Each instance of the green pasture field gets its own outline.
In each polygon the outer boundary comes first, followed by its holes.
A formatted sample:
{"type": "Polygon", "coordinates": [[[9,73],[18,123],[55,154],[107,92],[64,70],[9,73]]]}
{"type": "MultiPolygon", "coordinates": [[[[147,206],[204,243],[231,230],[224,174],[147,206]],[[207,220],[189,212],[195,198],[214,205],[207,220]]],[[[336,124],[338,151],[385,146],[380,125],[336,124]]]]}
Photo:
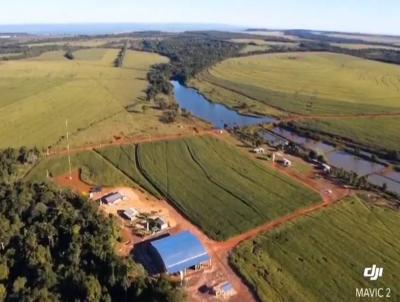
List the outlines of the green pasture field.
{"type": "MultiPolygon", "coordinates": [[[[94,151],[86,151],[88,152],[79,153],[71,155],[71,164],[73,170],[80,169],[81,171],[81,179],[89,184],[111,186],[117,186],[121,185],[134,186],[135,184],[127,177],[124,174],[94,151]]],[[[68,159],[65,155],[61,157],[55,157],[47,159],[44,159],[28,173],[25,180],[36,181],[45,181],[48,174],[48,172],[50,177],[54,177],[66,174],[69,170],[68,159]]]]}
{"type": "Polygon", "coordinates": [[[207,234],[217,240],[224,240],[249,230],[257,226],[319,201],[320,196],[276,171],[269,169],[221,141],[215,138],[193,138],[173,141],[144,144],[138,146],[137,154],[140,172],[181,211],[207,234]]]}
{"type": "Polygon", "coordinates": [[[400,45],[400,37],[398,36],[377,35],[365,35],[361,34],[341,33],[321,33],[324,35],[334,37],[352,39],[360,39],[367,42],[382,43],[388,43],[398,45],[400,45]]]}
{"type": "Polygon", "coordinates": [[[117,55],[117,51],[115,50],[111,50],[113,51],[103,48],[92,48],[88,49],[83,49],[76,51],[73,53],[74,57],[74,59],[78,60],[82,60],[87,61],[85,60],[94,61],[99,61],[100,63],[111,64],[112,64],[113,60],[115,60],[115,56],[117,55]],[[109,61],[103,61],[103,59],[107,53],[108,53],[110,57],[109,61]]]}
{"type": "Polygon", "coordinates": [[[11,58],[22,55],[22,53],[1,53],[0,55],[0,59],[5,58],[11,59],[11,58]]]}
{"type": "Polygon", "coordinates": [[[113,42],[119,42],[119,41],[123,42],[127,40],[135,40],[134,38],[128,37],[119,37],[111,38],[113,37],[110,37],[106,38],[93,38],[83,39],[73,40],[57,41],[39,42],[33,43],[31,42],[25,45],[32,47],[38,46],[59,45],[66,45],[76,47],[76,46],[81,47],[99,47],[103,46],[108,43],[113,42]]]}
{"type": "Polygon", "coordinates": [[[119,135],[137,133],[149,129],[157,131],[168,127],[160,122],[154,110],[150,110],[145,113],[128,113],[124,107],[145,100],[145,90],[148,84],[146,75],[150,65],[167,61],[166,58],[150,53],[128,51],[129,68],[113,68],[113,62],[120,50],[114,49],[84,49],[74,53],[76,59],[67,61],[63,52],[54,52],[44,53],[40,57],[24,60],[0,62],[0,147],[17,147],[22,145],[43,147],[61,145],[65,146],[65,135],[66,131],[65,122],[68,118],[69,131],[72,145],[112,139],[114,135],[119,135]],[[148,123],[149,127],[143,127],[144,123],[148,123]],[[105,133],[102,129],[111,131],[105,133]]]}
{"type": "Polygon", "coordinates": [[[65,51],[61,50],[54,50],[56,51],[51,51],[45,52],[38,56],[32,58],[28,60],[32,61],[61,61],[68,60],[63,56],[65,55],[65,51]]]}
{"type": "Polygon", "coordinates": [[[286,115],[285,112],[272,107],[244,95],[222,87],[216,86],[204,79],[204,78],[201,74],[196,77],[197,78],[193,78],[189,81],[188,85],[197,89],[207,98],[211,101],[215,102],[222,103],[230,107],[234,108],[238,111],[244,113],[253,113],[261,115],[267,115],[279,117],[280,116],[286,115]],[[241,108],[241,106],[244,102],[246,104],[246,108],[241,108]]]}
{"type": "Polygon", "coordinates": [[[350,49],[387,49],[400,51],[400,47],[393,47],[385,45],[367,44],[354,44],[348,43],[350,44],[344,43],[329,43],[333,46],[350,49]]]}
{"type": "MultiPolygon", "coordinates": [[[[157,197],[166,196],[191,220],[210,236],[218,240],[223,240],[251,229],[257,226],[321,200],[320,196],[276,171],[267,168],[249,157],[244,156],[241,152],[215,138],[192,138],[173,141],[149,143],[137,145],[109,147],[92,151],[74,154],[71,160],[73,169],[82,169],[83,180],[89,183],[110,186],[128,185],[133,186],[138,185],[157,197]]],[[[26,177],[27,180],[42,181],[46,180],[47,170],[52,177],[62,175],[68,172],[67,156],[43,159],[26,177]]]]}
{"type": "Polygon", "coordinates": [[[110,148],[101,149],[97,151],[102,157],[113,165],[124,174],[133,181],[152,194],[157,197],[161,197],[159,193],[147,179],[143,176],[138,167],[136,161],[136,153],[137,145],[126,145],[128,146],[108,147],[110,148]]]}
{"type": "Polygon", "coordinates": [[[259,45],[267,45],[268,42],[262,39],[230,39],[229,41],[234,43],[245,44],[253,43],[259,45]]]}
{"type": "Polygon", "coordinates": [[[400,226],[400,218],[399,213],[392,210],[369,205],[357,197],[353,197],[318,213],[304,217],[294,222],[283,225],[272,231],[257,237],[253,240],[241,244],[232,254],[230,260],[233,265],[244,278],[257,295],[261,301],[294,301],[298,302],[341,301],[352,301],[363,300],[356,298],[356,288],[391,288],[391,298],[386,300],[395,301],[400,301],[400,284],[398,280],[398,273],[400,269],[400,240],[398,233],[400,226]],[[382,277],[376,281],[370,281],[363,277],[364,268],[374,265],[385,268],[382,277]]]}
{"type": "Polygon", "coordinates": [[[263,45],[254,45],[246,44],[238,53],[245,54],[258,51],[265,51],[270,49],[270,46],[265,44],[263,45]]]}
{"type": "Polygon", "coordinates": [[[336,119],[318,120],[310,120],[298,121],[295,124],[303,128],[309,129],[313,131],[326,133],[345,138],[374,149],[400,150],[400,119],[397,117],[370,117],[368,118],[336,119]]]}
{"type": "Polygon", "coordinates": [[[229,40],[229,41],[240,44],[243,44],[244,46],[240,51],[241,54],[245,54],[258,51],[263,51],[270,50],[272,45],[273,46],[277,46],[284,47],[288,49],[292,48],[298,45],[296,44],[298,43],[290,42],[284,42],[266,41],[262,39],[233,39],[229,40]]]}
{"type": "Polygon", "coordinates": [[[372,61],[341,54],[325,53],[282,53],[280,54],[266,54],[227,59],[201,74],[198,78],[199,81],[205,81],[212,85],[215,92],[222,88],[245,96],[259,102],[288,112],[311,115],[316,114],[352,114],[375,113],[400,112],[400,67],[395,65],[372,61]]]}

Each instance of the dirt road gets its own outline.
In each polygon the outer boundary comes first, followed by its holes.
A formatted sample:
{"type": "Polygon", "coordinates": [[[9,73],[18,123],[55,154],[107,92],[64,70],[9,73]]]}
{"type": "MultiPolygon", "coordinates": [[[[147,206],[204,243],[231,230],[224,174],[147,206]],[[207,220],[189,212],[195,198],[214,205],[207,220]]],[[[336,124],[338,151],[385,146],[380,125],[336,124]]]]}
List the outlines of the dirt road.
{"type": "MultiPolygon", "coordinates": [[[[187,290],[191,301],[203,301],[211,299],[210,297],[200,293],[198,289],[202,285],[209,280],[226,280],[230,282],[238,293],[228,301],[256,301],[254,295],[241,278],[234,271],[229,263],[229,255],[232,250],[244,241],[252,239],[261,234],[272,230],[284,224],[301,218],[333,205],[353,193],[350,190],[342,188],[322,178],[313,178],[314,174],[300,174],[288,168],[284,168],[277,164],[273,164],[269,162],[264,162],[268,167],[278,170],[320,194],[322,202],[296,211],[292,213],[261,225],[249,231],[229,239],[223,242],[218,242],[207,237],[198,227],[194,225],[188,220],[175,208],[171,204],[164,200],[159,200],[150,195],[131,188],[112,188],[107,190],[121,190],[125,192],[124,194],[130,196],[140,196],[135,199],[146,199],[146,203],[158,209],[164,209],[167,217],[173,221],[176,226],[169,230],[173,234],[185,230],[190,231],[197,236],[207,249],[213,261],[213,270],[205,271],[202,274],[202,278],[198,278],[187,290]],[[128,194],[131,190],[132,194],[128,194]]],[[[68,175],[61,176],[55,178],[56,183],[62,186],[70,188],[82,194],[86,195],[90,187],[80,180],[78,172],[76,170],[70,180],[68,175]]],[[[118,247],[117,251],[124,256],[129,255],[134,245],[135,241],[141,240],[133,236],[130,230],[121,223],[122,233],[125,240],[124,244],[118,247]]],[[[212,135],[221,139],[230,140],[226,135],[216,134],[212,131],[204,131],[193,135],[204,135],[212,133],[212,135]]],[[[146,139],[132,138],[132,140],[121,142],[117,142],[114,144],[133,143],[150,141],[146,139]]],[[[158,137],[151,140],[170,140],[187,136],[179,136],[158,137]]],[[[247,151],[249,150],[242,150],[248,156],[255,157],[247,151]]],[[[78,149],[74,152],[79,152],[83,149],[78,149]]]]}
{"type": "MultiPolygon", "coordinates": [[[[100,149],[112,146],[130,145],[133,144],[146,143],[160,141],[164,141],[175,140],[190,137],[207,135],[208,134],[212,134],[216,130],[206,129],[201,129],[199,130],[195,130],[191,133],[184,133],[169,135],[142,135],[124,138],[119,139],[106,143],[91,144],[75,148],[70,148],[70,154],[78,153],[82,152],[89,151],[96,149],[100,149]]],[[[66,155],[69,153],[65,147],[61,149],[49,150],[46,155],[46,157],[50,157],[66,155]]]]}

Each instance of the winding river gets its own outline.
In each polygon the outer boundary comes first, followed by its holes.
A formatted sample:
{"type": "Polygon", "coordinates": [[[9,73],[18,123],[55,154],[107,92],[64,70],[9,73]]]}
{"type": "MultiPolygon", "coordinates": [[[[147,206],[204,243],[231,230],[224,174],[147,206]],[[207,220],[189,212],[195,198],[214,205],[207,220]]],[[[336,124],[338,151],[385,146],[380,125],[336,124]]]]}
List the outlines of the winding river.
{"type": "Polygon", "coordinates": [[[210,123],[216,128],[224,128],[224,126],[240,126],[238,127],[264,123],[271,123],[277,120],[271,117],[260,117],[244,115],[221,104],[212,102],[208,100],[194,89],[186,87],[177,81],[172,81],[172,86],[173,84],[176,99],[181,108],[190,112],[197,117],[210,123]]]}

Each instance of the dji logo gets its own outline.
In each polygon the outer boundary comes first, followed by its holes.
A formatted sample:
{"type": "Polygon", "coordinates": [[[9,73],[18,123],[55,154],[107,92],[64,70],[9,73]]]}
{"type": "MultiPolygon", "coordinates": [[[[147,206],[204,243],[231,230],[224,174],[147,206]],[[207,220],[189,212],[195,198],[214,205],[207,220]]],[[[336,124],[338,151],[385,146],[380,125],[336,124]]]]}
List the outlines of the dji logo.
{"type": "Polygon", "coordinates": [[[378,279],[380,277],[382,277],[383,273],[383,269],[382,267],[378,267],[374,264],[373,263],[372,267],[366,267],[364,270],[363,276],[366,278],[368,278],[372,281],[374,281],[378,279]]]}

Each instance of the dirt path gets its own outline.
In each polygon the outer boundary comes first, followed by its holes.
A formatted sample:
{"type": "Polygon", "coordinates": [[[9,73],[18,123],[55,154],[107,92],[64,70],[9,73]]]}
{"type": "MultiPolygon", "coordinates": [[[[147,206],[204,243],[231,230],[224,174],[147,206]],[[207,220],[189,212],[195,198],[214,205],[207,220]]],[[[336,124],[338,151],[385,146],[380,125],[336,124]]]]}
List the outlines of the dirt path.
{"type": "MultiPolygon", "coordinates": [[[[159,205],[157,207],[165,209],[175,226],[170,231],[171,234],[177,233],[184,230],[188,230],[197,236],[207,249],[213,262],[213,270],[203,272],[201,277],[192,286],[187,289],[191,301],[203,301],[213,299],[209,296],[205,296],[198,291],[199,287],[210,280],[226,280],[230,282],[238,293],[228,301],[234,302],[238,301],[256,301],[255,296],[241,278],[232,268],[229,263],[229,256],[233,249],[243,242],[252,239],[261,234],[275,229],[283,224],[294,221],[298,219],[333,205],[351,194],[350,190],[342,188],[322,178],[318,179],[313,179],[314,173],[304,175],[292,170],[273,163],[260,161],[270,168],[277,170],[317,192],[321,195],[322,203],[314,204],[296,211],[287,215],[266,223],[244,233],[231,238],[227,241],[221,242],[216,241],[208,237],[196,226],[187,219],[172,205],[164,200],[159,200],[149,194],[141,192],[137,189],[127,188],[119,189],[127,191],[131,191],[142,199],[147,199],[147,202],[159,205]]],[[[64,187],[68,187],[82,194],[86,195],[91,186],[84,183],[80,180],[78,171],[74,171],[70,180],[68,175],[61,176],[54,179],[56,183],[64,187]]],[[[142,240],[132,235],[134,234],[121,223],[122,233],[125,242],[116,248],[120,254],[125,256],[129,255],[134,246],[135,242],[139,242],[142,240]]],[[[127,141],[113,143],[113,145],[127,144],[160,140],[169,140],[191,136],[191,135],[176,135],[172,136],[163,136],[152,138],[132,138],[127,141]]],[[[226,134],[218,134],[213,131],[203,131],[192,135],[211,135],[232,144],[238,142],[226,134]]],[[[241,148],[242,152],[253,159],[255,155],[248,152],[248,149],[241,148]]],[[[80,152],[83,148],[78,148],[74,152],[80,152]]],[[[91,151],[93,146],[89,147],[91,151]]]]}
{"type": "MultiPolygon", "coordinates": [[[[75,148],[70,148],[70,154],[78,153],[82,152],[89,151],[96,149],[100,149],[112,146],[131,145],[131,144],[146,143],[160,141],[164,141],[175,140],[184,138],[197,136],[201,136],[213,133],[216,130],[210,130],[203,129],[199,130],[195,130],[191,133],[184,133],[169,135],[142,135],[125,138],[115,140],[111,142],[105,143],[92,144],[75,148]]],[[[47,157],[52,157],[65,155],[69,154],[66,148],[62,148],[64,149],[50,150],[46,154],[47,157]]]]}
{"type": "MultiPolygon", "coordinates": [[[[194,225],[177,211],[171,204],[164,200],[158,200],[147,194],[131,188],[117,188],[123,191],[126,196],[128,191],[132,191],[134,195],[140,196],[140,199],[147,199],[147,202],[159,205],[157,207],[165,209],[176,226],[169,230],[171,234],[187,230],[195,234],[204,245],[208,251],[212,259],[214,268],[214,272],[209,273],[205,279],[213,279],[216,271],[223,276],[221,280],[228,280],[233,286],[237,292],[236,296],[232,297],[229,301],[233,302],[240,301],[256,301],[254,295],[240,277],[235,272],[229,264],[229,255],[232,250],[244,241],[252,239],[261,234],[272,230],[285,223],[290,222],[332,205],[352,193],[348,190],[336,188],[329,197],[323,196],[323,202],[318,204],[314,204],[290,214],[264,224],[244,233],[223,242],[216,241],[206,236],[198,227],[194,225]]],[[[72,179],[69,179],[69,175],[64,175],[54,179],[56,183],[64,187],[68,187],[85,196],[91,187],[80,180],[78,171],[74,171],[72,179]]],[[[140,240],[132,235],[131,231],[121,223],[122,231],[124,242],[117,247],[119,253],[125,256],[129,255],[134,245],[134,242],[140,240]]],[[[190,288],[189,295],[193,301],[204,301],[204,297],[198,291],[198,287],[204,284],[196,284],[190,288]]],[[[117,190],[109,188],[104,192],[109,192],[117,190]]]]}

